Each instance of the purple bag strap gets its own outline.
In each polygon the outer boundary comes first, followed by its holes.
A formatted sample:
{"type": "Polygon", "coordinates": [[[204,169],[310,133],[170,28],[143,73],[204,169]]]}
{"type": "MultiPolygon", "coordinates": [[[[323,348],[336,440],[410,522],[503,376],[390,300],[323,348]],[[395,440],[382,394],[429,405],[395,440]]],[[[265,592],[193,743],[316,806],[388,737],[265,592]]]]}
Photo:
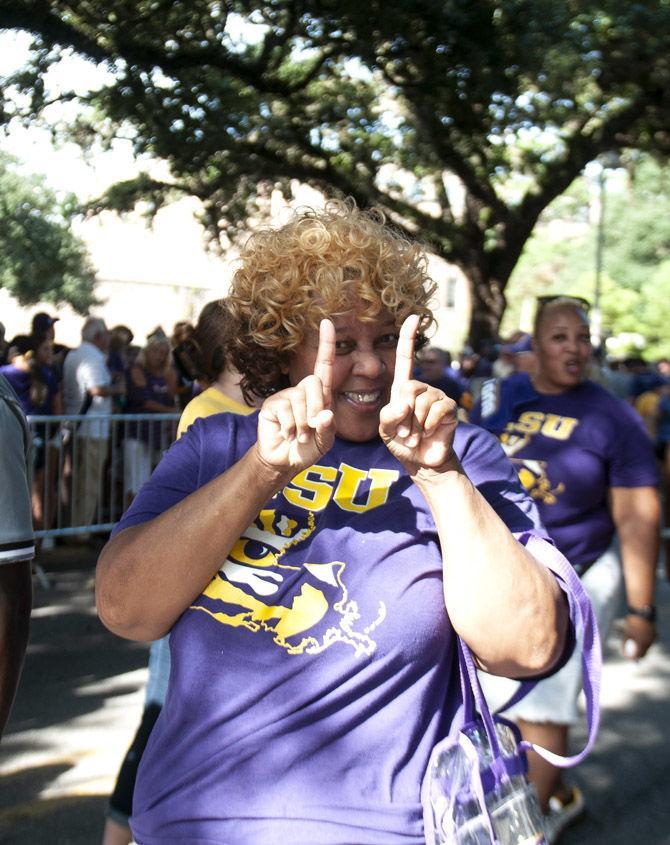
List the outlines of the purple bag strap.
{"type": "MultiPolygon", "coordinates": [[[[569,757],[562,757],[532,743],[522,741],[518,746],[523,750],[532,749],[553,765],[564,768],[576,765],[586,757],[595,742],[600,719],[601,649],[597,625],[590,602],[576,573],[562,555],[549,543],[529,533],[520,538],[529,551],[555,574],[561,581],[570,603],[571,617],[582,637],[582,659],[583,683],[587,706],[588,739],[584,748],[579,754],[569,757]]],[[[466,643],[457,635],[457,648],[464,720],[465,724],[474,720],[478,711],[491,747],[493,759],[490,767],[496,779],[503,780],[508,777],[504,763],[493,718],[486,702],[472,654],[466,643]]],[[[427,842],[433,842],[435,834],[433,816],[430,804],[428,772],[422,784],[421,797],[424,810],[424,822],[427,842]]],[[[525,696],[535,685],[537,681],[524,681],[509,701],[499,711],[511,706],[525,696]]],[[[482,787],[474,778],[477,797],[485,816],[489,816],[482,787]]],[[[431,755],[428,771],[441,748],[450,738],[446,738],[436,745],[431,755]]],[[[468,743],[460,741],[466,753],[471,751],[468,743]]],[[[496,842],[489,817],[489,825],[492,841],[496,842]]],[[[477,761],[474,753],[473,764],[477,761]]]]}
{"type": "Polygon", "coordinates": [[[464,708],[464,725],[474,720],[476,710],[478,712],[491,746],[494,764],[492,768],[503,771],[505,770],[500,761],[502,756],[493,718],[486,702],[481,686],[472,654],[466,643],[458,636],[457,641],[461,686],[464,708]]]}
{"type": "MultiPolygon", "coordinates": [[[[563,757],[527,741],[522,741],[520,747],[526,750],[532,749],[549,762],[558,767],[565,768],[579,764],[591,751],[597,735],[600,719],[600,696],[602,661],[601,643],[597,624],[593,610],[579,578],[574,569],[554,546],[529,533],[521,538],[529,552],[550,569],[563,584],[570,603],[571,615],[574,620],[577,631],[581,633],[583,689],[585,694],[588,737],[584,749],[576,755],[563,757]],[[538,553],[534,555],[534,548],[538,548],[538,553]]],[[[508,702],[496,712],[501,712],[517,703],[536,685],[537,681],[523,681],[508,702]]]]}

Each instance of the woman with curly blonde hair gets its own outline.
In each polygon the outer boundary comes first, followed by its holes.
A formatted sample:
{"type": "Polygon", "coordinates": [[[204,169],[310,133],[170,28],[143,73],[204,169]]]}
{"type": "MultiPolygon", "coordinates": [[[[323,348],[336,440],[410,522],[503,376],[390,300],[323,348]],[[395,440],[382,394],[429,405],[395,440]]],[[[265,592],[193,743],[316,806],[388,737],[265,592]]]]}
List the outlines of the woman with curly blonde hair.
{"type": "Polygon", "coordinates": [[[96,582],[98,609],[104,624],[123,637],[152,640],[170,631],[172,670],[166,702],[151,735],[138,775],[131,825],[137,843],[197,842],[383,845],[424,843],[420,788],[432,747],[446,735],[461,706],[455,631],[470,645],[481,665],[491,672],[522,677],[546,672],[561,660],[570,623],[567,602],[556,578],[523,544],[532,535],[541,557],[552,552],[537,524],[535,511],[493,437],[457,421],[455,404],[439,390],[411,379],[414,349],[433,319],[427,303],[432,290],[422,249],[386,226],[383,217],[339,202],[319,211],[299,211],[285,226],[256,232],[245,246],[225,305],[234,324],[226,349],[248,396],[266,396],[258,413],[245,417],[224,413],[196,421],[170,450],[123,519],[100,557],[96,582]]]}
{"type": "Polygon", "coordinates": [[[429,329],[434,320],[428,304],[436,286],[428,276],[426,255],[419,245],[397,235],[383,224],[383,216],[378,213],[363,214],[350,205],[332,202],[322,212],[304,211],[280,229],[266,229],[251,235],[242,253],[227,305],[232,318],[230,355],[235,366],[243,375],[242,386],[246,393],[264,397],[289,385],[288,362],[309,331],[317,331],[321,320],[355,312],[358,319],[367,324],[374,322],[384,310],[393,317],[397,329],[409,314],[419,314],[422,333],[429,329]]]}

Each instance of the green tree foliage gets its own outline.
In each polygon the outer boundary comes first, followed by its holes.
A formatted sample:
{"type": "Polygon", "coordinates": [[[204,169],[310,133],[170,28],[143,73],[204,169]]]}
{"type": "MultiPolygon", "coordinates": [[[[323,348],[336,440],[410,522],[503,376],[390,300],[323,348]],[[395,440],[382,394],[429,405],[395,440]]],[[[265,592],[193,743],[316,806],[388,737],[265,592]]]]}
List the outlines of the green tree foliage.
{"type": "Polygon", "coordinates": [[[398,226],[421,237],[447,260],[460,266],[470,281],[473,304],[471,340],[495,333],[505,306],[505,286],[541,213],[601,151],[636,147],[665,151],[670,147],[670,6],[667,0],[578,0],[368,0],[267,0],[263,2],[200,0],[0,0],[0,27],[28,30],[35,37],[31,66],[4,83],[4,119],[22,115],[31,120],[53,99],[48,77],[50,67],[71,51],[109,69],[109,81],[93,92],[58,91],[59,99],[84,101],[88,111],[69,129],[80,140],[130,135],[137,151],[167,161],[172,178],[167,185],[144,175],[101,198],[100,207],[129,208],[140,197],[157,207],[178,190],[199,197],[204,205],[203,220],[215,244],[236,233],[277,185],[287,193],[294,178],[322,190],[353,196],[361,206],[380,205],[398,226]]]}
{"type": "Polygon", "coordinates": [[[642,158],[631,167],[631,182],[628,190],[619,192],[609,199],[606,210],[607,221],[605,243],[608,271],[623,286],[640,292],[661,263],[670,258],[670,170],[647,158],[642,158]]]}
{"type": "Polygon", "coordinates": [[[95,277],[88,260],[84,245],[72,232],[71,225],[75,210],[73,198],[60,201],[44,186],[43,181],[37,177],[28,178],[17,173],[14,160],[5,155],[0,155],[0,287],[5,288],[23,305],[33,304],[41,300],[57,304],[67,302],[82,314],[96,301],[93,292],[95,277]]]}
{"type": "MultiPolygon", "coordinates": [[[[638,154],[627,161],[627,175],[621,170],[605,179],[602,268],[600,298],[604,334],[637,333],[646,339],[645,355],[651,359],[670,355],[670,168],[661,165],[648,156],[638,154]]],[[[546,210],[511,278],[508,293],[513,304],[505,315],[503,329],[510,333],[520,322],[524,301],[531,304],[538,295],[563,293],[585,296],[593,302],[595,293],[596,225],[593,219],[593,204],[599,200],[599,187],[583,178],[576,181],[567,192],[546,210]]]]}
{"type": "Polygon", "coordinates": [[[670,261],[665,261],[659,265],[643,284],[642,291],[641,323],[643,333],[647,341],[645,349],[645,356],[650,360],[656,360],[663,357],[670,358],[670,261]]]}

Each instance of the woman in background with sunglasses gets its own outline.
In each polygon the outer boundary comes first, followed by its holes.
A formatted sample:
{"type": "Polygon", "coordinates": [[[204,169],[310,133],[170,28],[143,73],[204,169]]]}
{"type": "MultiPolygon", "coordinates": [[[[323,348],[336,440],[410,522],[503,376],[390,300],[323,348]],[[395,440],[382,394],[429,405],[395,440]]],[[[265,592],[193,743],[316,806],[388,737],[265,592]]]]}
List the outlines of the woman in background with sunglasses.
{"type": "MultiPolygon", "coordinates": [[[[470,420],[496,433],[538,509],[551,537],[579,574],[593,603],[603,640],[618,608],[622,570],[628,607],[624,628],[624,654],[630,658],[642,658],[656,637],[654,595],[659,529],[659,502],[656,467],[652,444],[636,411],[585,377],[592,353],[586,302],[568,296],[540,299],[533,333],[534,371],[486,382],[470,420]]],[[[569,727],[578,720],[577,700],[581,684],[580,654],[578,649],[562,671],[543,681],[515,707],[515,715],[524,738],[566,756],[569,727]]],[[[585,801],[578,789],[562,783],[561,771],[531,752],[529,777],[536,785],[545,815],[548,842],[555,842],[562,829],[582,813],[585,801]]]]}

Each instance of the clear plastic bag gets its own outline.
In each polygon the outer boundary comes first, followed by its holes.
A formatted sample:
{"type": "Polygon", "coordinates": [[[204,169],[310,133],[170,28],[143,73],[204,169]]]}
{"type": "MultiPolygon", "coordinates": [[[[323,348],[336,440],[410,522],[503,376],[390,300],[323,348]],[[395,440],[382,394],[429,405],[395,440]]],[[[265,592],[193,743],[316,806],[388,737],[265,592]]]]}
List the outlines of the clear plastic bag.
{"type": "Polygon", "coordinates": [[[428,775],[429,804],[432,810],[432,825],[427,825],[429,845],[540,845],[545,842],[542,831],[542,817],[535,790],[526,780],[523,774],[523,762],[518,749],[518,740],[511,726],[503,722],[495,722],[501,757],[496,760],[483,725],[475,722],[464,726],[456,736],[441,743],[432,757],[428,775]]]}
{"type": "MultiPolygon", "coordinates": [[[[531,554],[538,548],[537,558],[556,574],[570,596],[571,613],[582,649],[583,684],[587,707],[588,739],[584,748],[576,755],[564,757],[535,744],[522,741],[517,727],[500,716],[492,717],[482,691],[473,657],[466,643],[457,636],[457,656],[463,707],[450,735],[438,742],[433,749],[421,788],[426,845],[546,845],[539,803],[533,787],[527,783],[525,749],[532,749],[551,764],[562,768],[577,765],[588,755],[596,739],[599,721],[599,695],[601,671],[600,640],[593,610],[576,573],[558,550],[531,534],[525,538],[525,545],[531,554]]],[[[503,710],[517,702],[532,688],[535,681],[523,681],[503,710]]]]}

